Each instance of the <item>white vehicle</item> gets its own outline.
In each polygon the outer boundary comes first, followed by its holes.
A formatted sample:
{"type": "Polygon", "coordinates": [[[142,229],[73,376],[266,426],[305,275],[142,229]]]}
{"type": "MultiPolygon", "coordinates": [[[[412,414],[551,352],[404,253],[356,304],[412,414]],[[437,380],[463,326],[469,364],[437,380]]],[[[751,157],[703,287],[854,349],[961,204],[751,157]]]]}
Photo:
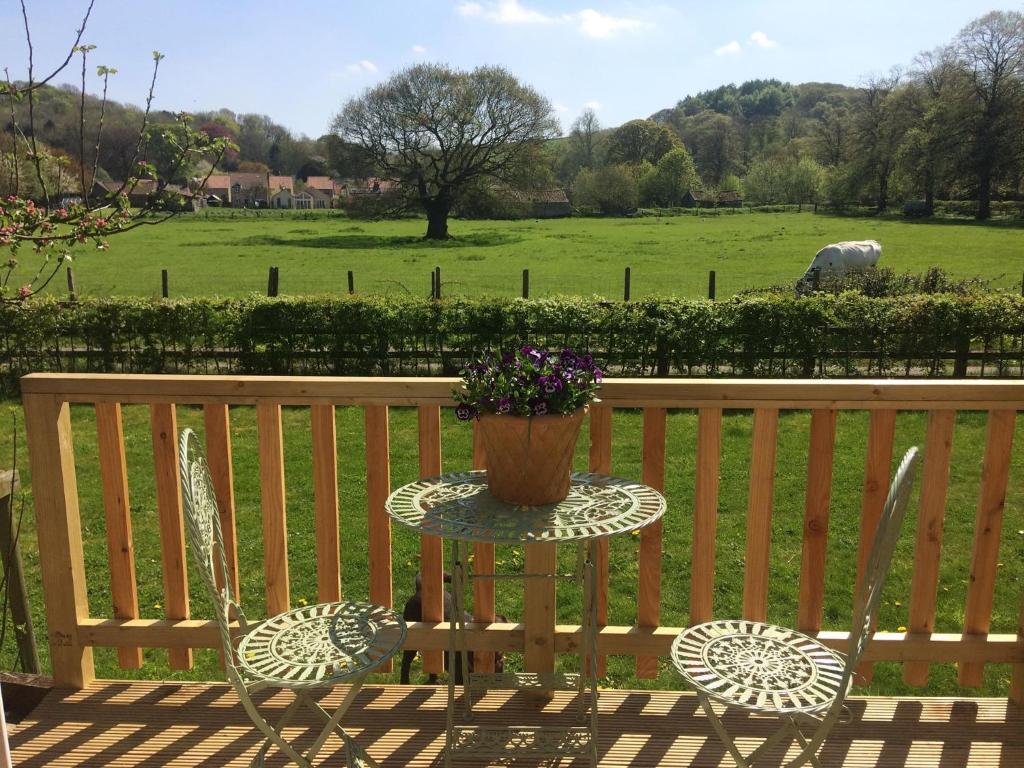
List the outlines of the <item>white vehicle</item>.
{"type": "Polygon", "coordinates": [[[882,245],[873,239],[863,241],[844,241],[828,245],[818,251],[805,273],[798,283],[798,287],[806,287],[814,284],[816,270],[818,279],[829,277],[840,277],[851,271],[867,269],[876,265],[882,254],[882,245]]]}

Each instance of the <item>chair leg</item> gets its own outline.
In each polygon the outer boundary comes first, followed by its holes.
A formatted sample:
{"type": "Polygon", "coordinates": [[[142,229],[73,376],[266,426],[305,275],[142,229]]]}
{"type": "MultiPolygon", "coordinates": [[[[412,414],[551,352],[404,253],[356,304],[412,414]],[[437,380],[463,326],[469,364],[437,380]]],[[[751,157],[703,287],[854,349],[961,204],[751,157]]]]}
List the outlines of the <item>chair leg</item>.
{"type": "Polygon", "coordinates": [[[737,764],[738,768],[750,768],[750,765],[745,757],[741,753],[715,712],[708,697],[698,691],[697,696],[702,708],[719,738],[722,741],[737,764]]]}
{"type": "Polygon", "coordinates": [[[351,739],[341,726],[340,721],[357,696],[366,678],[361,678],[354,681],[342,701],[332,714],[328,713],[322,706],[305,692],[297,694],[304,702],[320,715],[326,724],[315,742],[306,753],[306,758],[309,762],[313,761],[332,731],[336,731],[349,749],[347,739],[351,739]]]}
{"type": "Polygon", "coordinates": [[[801,752],[791,761],[786,764],[786,768],[795,768],[808,762],[815,768],[821,768],[816,754],[819,744],[808,741],[797,723],[791,717],[790,721],[792,731],[802,747],[801,752]]]}
{"type": "Polygon", "coordinates": [[[276,746],[302,768],[312,768],[309,762],[283,738],[283,730],[302,701],[297,697],[289,705],[276,725],[272,725],[259,713],[247,692],[240,694],[240,698],[247,713],[257,728],[266,737],[250,766],[262,766],[266,754],[271,745],[276,746]]]}

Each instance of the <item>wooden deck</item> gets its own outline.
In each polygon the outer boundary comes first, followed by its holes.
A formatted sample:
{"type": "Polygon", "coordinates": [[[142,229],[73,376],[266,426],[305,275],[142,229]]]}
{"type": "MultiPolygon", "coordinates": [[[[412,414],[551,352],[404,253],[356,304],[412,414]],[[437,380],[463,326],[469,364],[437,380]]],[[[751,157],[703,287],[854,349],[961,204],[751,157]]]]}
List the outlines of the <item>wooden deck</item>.
{"type": "MultiPolygon", "coordinates": [[[[53,690],[24,721],[11,727],[14,764],[20,768],[79,766],[219,766],[247,766],[260,741],[230,687],[218,684],[102,681],[77,692],[53,690]]],[[[951,768],[982,766],[1024,767],[1024,715],[1005,699],[923,699],[870,697],[850,700],[854,723],[837,727],[821,753],[824,766],[951,768]]],[[[600,703],[600,765],[609,768],[671,768],[733,765],[690,694],[674,692],[604,691],[600,703]]],[[[347,728],[383,767],[439,765],[445,718],[445,688],[414,686],[369,686],[363,690],[344,721],[347,728]]],[[[575,724],[576,708],[571,694],[560,694],[541,710],[521,693],[489,693],[479,707],[479,724],[543,723],[575,724]]],[[[726,721],[745,749],[751,749],[772,730],[772,720],[736,714],[726,721]]],[[[317,763],[339,766],[340,742],[332,737],[317,763]]],[[[276,717],[288,700],[285,694],[266,699],[265,711],[276,717]]],[[[782,745],[763,765],[780,766],[790,745],[782,745]]],[[[291,730],[293,738],[308,727],[312,739],[312,719],[291,730]]],[[[286,765],[279,754],[273,753],[267,765],[286,765]]],[[[339,689],[328,694],[328,705],[343,693],[339,689]]]]}

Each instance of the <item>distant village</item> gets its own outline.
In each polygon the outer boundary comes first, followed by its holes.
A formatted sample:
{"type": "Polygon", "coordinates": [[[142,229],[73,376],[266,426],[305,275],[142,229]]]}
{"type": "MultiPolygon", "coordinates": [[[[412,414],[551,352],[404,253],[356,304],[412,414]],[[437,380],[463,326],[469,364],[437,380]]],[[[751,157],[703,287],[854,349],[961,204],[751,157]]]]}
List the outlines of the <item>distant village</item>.
{"type": "MultiPolygon", "coordinates": [[[[170,183],[157,189],[156,181],[141,179],[127,193],[130,206],[145,207],[157,192],[179,195],[190,210],[218,207],[244,209],[293,209],[302,210],[347,208],[362,196],[382,196],[399,192],[398,180],[374,177],[362,179],[341,179],[324,176],[310,176],[305,179],[262,172],[233,172],[211,175],[203,182],[197,179],[190,190],[170,183]]],[[[558,218],[572,216],[575,212],[565,189],[558,188],[525,192],[504,187],[495,187],[504,203],[502,218],[558,218]]],[[[692,190],[685,193],[679,205],[683,208],[743,207],[742,197],[737,192],[692,190]]],[[[122,182],[98,182],[94,194],[112,193],[120,188],[122,182]]],[[[67,202],[80,200],[76,193],[65,195],[67,202]]]]}

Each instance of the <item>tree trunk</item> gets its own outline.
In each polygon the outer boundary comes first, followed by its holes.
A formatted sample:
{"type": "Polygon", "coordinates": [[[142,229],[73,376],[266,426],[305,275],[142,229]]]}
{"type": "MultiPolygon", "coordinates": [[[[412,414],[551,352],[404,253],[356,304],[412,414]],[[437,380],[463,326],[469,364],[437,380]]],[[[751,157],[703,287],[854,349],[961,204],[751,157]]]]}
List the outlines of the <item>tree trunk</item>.
{"type": "Polygon", "coordinates": [[[976,220],[988,220],[991,216],[991,174],[986,170],[979,175],[978,198],[978,207],[976,215],[976,220]]]}
{"type": "Polygon", "coordinates": [[[424,206],[427,215],[428,223],[425,239],[434,240],[449,240],[448,225],[447,221],[450,209],[450,202],[444,199],[425,201],[424,206]]]}
{"type": "Polygon", "coordinates": [[[934,215],[935,183],[934,175],[931,169],[927,168],[925,172],[924,191],[924,200],[928,217],[934,215]]]}

